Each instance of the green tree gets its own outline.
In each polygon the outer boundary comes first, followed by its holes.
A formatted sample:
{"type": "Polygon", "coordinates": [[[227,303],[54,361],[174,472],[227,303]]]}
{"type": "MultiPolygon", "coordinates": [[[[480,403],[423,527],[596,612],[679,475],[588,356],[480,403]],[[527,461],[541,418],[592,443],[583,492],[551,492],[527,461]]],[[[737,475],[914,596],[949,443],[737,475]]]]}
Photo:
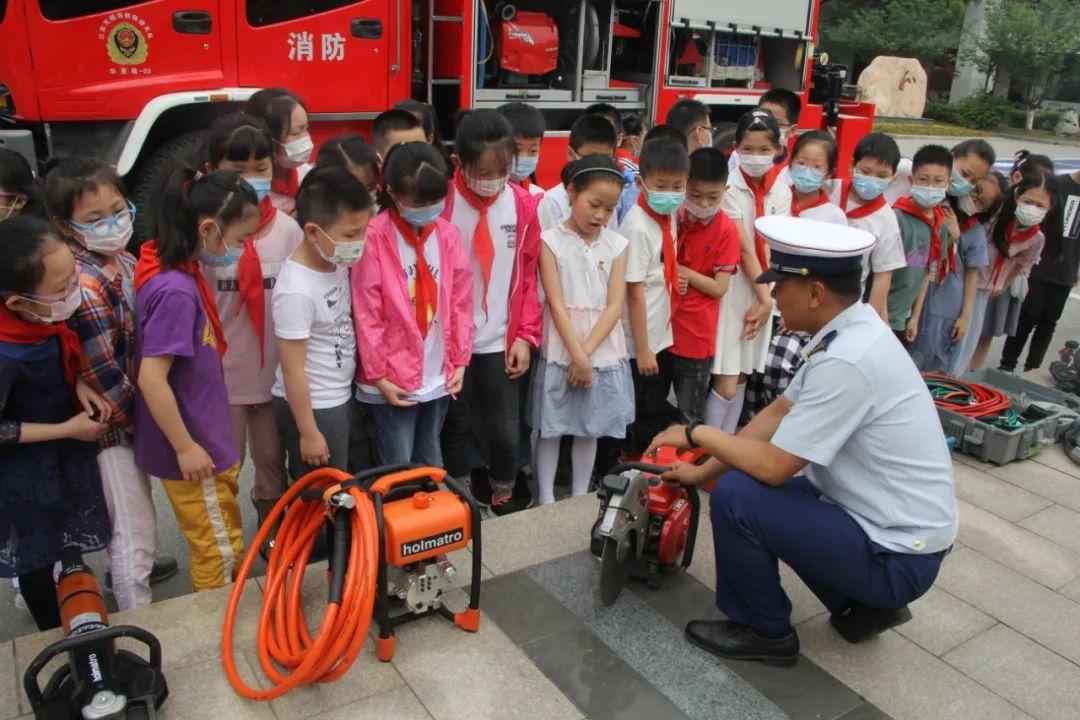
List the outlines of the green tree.
{"type": "Polygon", "coordinates": [[[1052,81],[1065,73],[1067,57],[1080,52],[1080,14],[1076,0],[988,0],[986,31],[976,43],[977,49],[965,54],[965,58],[987,73],[1006,71],[1011,81],[1011,88],[1016,91],[1028,112],[1026,124],[1029,130],[1033,127],[1036,110],[1042,105],[1052,81]]]}
{"type": "Polygon", "coordinates": [[[850,50],[857,56],[871,58],[880,55],[889,55],[916,58],[929,70],[934,60],[958,46],[965,7],[965,0],[823,0],[820,22],[823,43],[826,47],[841,46],[850,50]]]}

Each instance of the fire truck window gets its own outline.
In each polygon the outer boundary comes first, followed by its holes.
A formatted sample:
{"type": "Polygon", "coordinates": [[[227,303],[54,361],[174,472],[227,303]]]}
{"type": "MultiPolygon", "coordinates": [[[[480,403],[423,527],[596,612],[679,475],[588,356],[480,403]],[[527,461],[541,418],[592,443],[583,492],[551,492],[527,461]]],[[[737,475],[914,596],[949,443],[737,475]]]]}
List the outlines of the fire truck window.
{"type": "Polygon", "coordinates": [[[292,0],[247,0],[247,20],[250,25],[256,27],[268,25],[294,20],[350,5],[357,4],[356,0],[310,0],[303,2],[292,0]]]}
{"type": "Polygon", "coordinates": [[[40,0],[40,8],[43,15],[50,20],[64,20],[92,15],[140,4],[146,0],[40,0]]]}

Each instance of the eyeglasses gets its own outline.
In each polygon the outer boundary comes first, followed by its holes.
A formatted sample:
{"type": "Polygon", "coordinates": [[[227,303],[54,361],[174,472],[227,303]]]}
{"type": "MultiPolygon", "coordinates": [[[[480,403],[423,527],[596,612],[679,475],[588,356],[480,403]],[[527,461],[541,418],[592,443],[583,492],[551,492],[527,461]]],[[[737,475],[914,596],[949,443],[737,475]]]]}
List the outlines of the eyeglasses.
{"type": "Polygon", "coordinates": [[[83,224],[69,221],[70,225],[86,235],[97,238],[107,238],[116,228],[125,228],[132,223],[136,212],[136,207],[131,201],[127,201],[127,209],[121,211],[110,217],[101,219],[90,224],[83,224]]]}

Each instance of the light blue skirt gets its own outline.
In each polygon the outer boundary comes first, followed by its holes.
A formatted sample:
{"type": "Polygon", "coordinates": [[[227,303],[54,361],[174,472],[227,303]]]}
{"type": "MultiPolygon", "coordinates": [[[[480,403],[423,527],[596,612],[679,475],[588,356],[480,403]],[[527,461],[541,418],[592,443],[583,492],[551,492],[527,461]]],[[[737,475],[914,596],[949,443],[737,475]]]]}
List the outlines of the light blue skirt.
{"type": "Polygon", "coordinates": [[[592,369],[592,383],[590,389],[572,388],[567,379],[568,367],[548,362],[541,357],[533,367],[531,381],[528,412],[529,424],[543,438],[568,436],[625,438],[626,427],[634,421],[635,414],[633,381],[629,361],[624,359],[615,365],[592,369]]]}

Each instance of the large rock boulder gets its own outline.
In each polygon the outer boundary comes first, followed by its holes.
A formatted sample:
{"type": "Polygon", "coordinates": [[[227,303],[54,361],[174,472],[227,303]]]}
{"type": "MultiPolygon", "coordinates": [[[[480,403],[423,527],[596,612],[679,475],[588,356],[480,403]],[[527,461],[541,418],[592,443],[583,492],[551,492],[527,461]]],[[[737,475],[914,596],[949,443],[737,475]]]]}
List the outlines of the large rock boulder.
{"type": "Polygon", "coordinates": [[[875,104],[877,116],[909,118],[921,118],[925,107],[928,82],[927,73],[916,59],[885,56],[879,56],[861,73],[858,79],[859,100],[875,104]]]}
{"type": "Polygon", "coordinates": [[[1062,114],[1055,127],[1055,133],[1064,136],[1080,136],[1080,122],[1077,111],[1073,110],[1065,110],[1062,114]]]}

